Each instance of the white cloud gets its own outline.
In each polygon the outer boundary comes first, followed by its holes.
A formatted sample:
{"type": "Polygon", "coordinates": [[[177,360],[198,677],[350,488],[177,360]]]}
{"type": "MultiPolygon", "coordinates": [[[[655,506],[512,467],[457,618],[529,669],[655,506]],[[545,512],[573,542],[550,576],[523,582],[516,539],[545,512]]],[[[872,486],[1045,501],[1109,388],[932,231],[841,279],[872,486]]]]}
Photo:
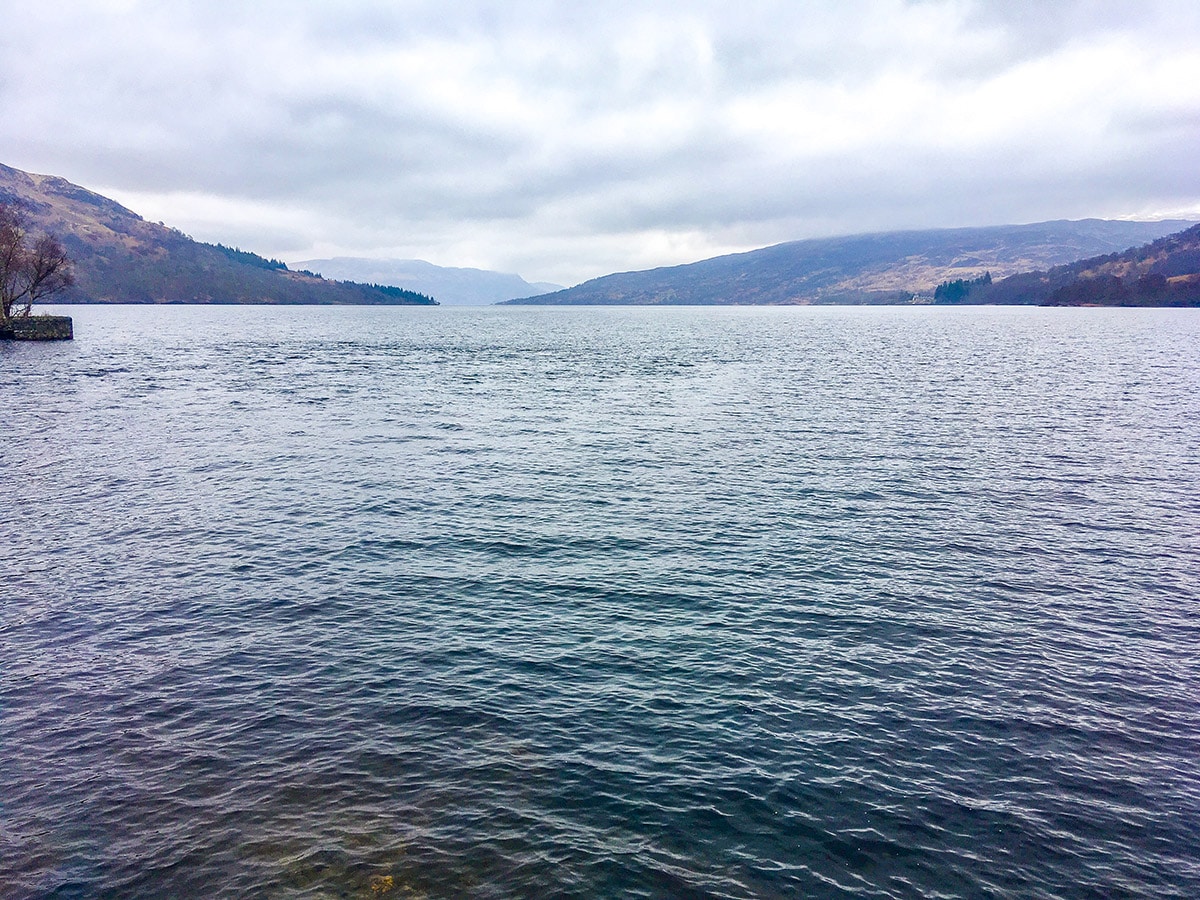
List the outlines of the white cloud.
{"type": "Polygon", "coordinates": [[[595,7],[538,0],[467,0],[450,8],[430,2],[171,4],[94,1],[64,6],[0,0],[1,162],[62,175],[195,235],[290,259],[338,254],[418,256],[441,264],[491,267],[568,284],[616,269],[668,264],[789,239],[837,232],[1193,209],[1200,207],[1200,179],[1191,158],[1200,139],[1200,3],[1166,0],[1129,7],[1109,0],[780,2],[678,4],[616,1],[595,7]]]}

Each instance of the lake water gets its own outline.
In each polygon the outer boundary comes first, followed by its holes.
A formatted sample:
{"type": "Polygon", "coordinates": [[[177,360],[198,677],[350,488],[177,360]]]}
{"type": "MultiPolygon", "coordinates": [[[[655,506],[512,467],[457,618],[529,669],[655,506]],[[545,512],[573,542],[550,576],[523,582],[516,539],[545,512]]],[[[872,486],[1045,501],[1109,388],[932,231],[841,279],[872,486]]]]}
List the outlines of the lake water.
{"type": "Polygon", "coordinates": [[[1200,311],[1006,308],[538,309],[76,307],[74,343],[0,345],[0,539],[0,897],[174,897],[1200,897],[1200,311]]]}

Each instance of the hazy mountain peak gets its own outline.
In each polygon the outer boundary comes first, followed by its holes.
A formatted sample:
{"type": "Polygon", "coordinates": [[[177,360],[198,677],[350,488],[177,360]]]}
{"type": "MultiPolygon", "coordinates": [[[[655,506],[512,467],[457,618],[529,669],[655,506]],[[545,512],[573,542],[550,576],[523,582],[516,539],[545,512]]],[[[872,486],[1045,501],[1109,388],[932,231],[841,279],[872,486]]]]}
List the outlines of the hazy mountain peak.
{"type": "Polygon", "coordinates": [[[316,272],[326,277],[387,285],[410,290],[436,297],[441,303],[449,305],[485,305],[544,292],[562,290],[562,285],[527,282],[518,275],[474,268],[439,266],[419,259],[403,259],[348,257],[299,261],[292,264],[293,268],[316,272]]]}

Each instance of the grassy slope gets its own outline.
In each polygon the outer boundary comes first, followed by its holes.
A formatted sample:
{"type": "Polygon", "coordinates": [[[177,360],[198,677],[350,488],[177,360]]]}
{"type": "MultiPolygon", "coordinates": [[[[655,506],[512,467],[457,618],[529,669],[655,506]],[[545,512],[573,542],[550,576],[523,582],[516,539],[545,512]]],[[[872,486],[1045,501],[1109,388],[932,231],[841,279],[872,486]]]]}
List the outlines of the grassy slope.
{"type": "Polygon", "coordinates": [[[0,165],[0,201],[17,201],[26,209],[35,228],[58,233],[74,263],[77,285],[61,299],[70,302],[129,303],[394,304],[431,302],[414,294],[398,296],[364,285],[335,282],[308,275],[238,261],[214,246],[195,241],[179,231],[147,221],[116,202],[53,176],[34,175],[0,165]]]}

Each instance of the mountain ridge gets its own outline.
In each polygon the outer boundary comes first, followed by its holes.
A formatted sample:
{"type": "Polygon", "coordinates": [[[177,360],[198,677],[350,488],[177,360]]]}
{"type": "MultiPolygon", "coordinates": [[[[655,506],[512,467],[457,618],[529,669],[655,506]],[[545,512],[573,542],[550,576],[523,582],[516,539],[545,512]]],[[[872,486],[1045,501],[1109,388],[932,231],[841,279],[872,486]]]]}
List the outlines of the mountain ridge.
{"type": "MultiPolygon", "coordinates": [[[[959,301],[974,303],[1138,303],[1158,297],[1174,302],[1192,290],[1173,272],[1171,286],[1133,283],[1121,272],[1099,272],[1087,277],[1069,266],[1115,264],[1110,257],[1196,224],[1189,221],[1059,220],[1024,225],[900,231],[792,241],[682,265],[609,274],[566,289],[515,298],[510,293],[552,285],[531,284],[514,274],[438,266],[418,260],[373,260],[351,257],[309,261],[298,265],[355,266],[375,283],[330,279],[311,271],[291,271],[284,263],[233,247],[197,242],[180,230],[149,222],[116,201],[55,176],[28,173],[0,164],[0,201],[20,204],[34,229],[56,233],[75,264],[76,283],[55,299],[72,303],[435,304],[433,297],[405,285],[405,278],[440,278],[455,303],[489,303],[508,292],[507,304],[717,304],[902,303],[930,301],[939,283],[960,282],[959,301]],[[1077,281],[1089,281],[1069,297],[1052,298],[1053,292],[1077,281]],[[1097,294],[1100,277],[1107,278],[1111,296],[1097,294]]],[[[1162,276],[1149,262],[1143,276],[1162,276]]],[[[1179,250],[1175,259],[1190,259],[1189,251],[1179,250]]]]}
{"type": "Polygon", "coordinates": [[[75,284],[55,297],[55,302],[74,303],[324,304],[435,305],[434,298],[394,288],[332,281],[309,274],[289,271],[284,264],[235,248],[197,242],[180,230],[149,222],[116,201],[56,176],[30,173],[0,164],[0,201],[19,205],[34,229],[57,234],[74,264],[75,284]]]}
{"type": "Polygon", "coordinates": [[[1087,219],[1052,221],[1022,225],[895,231],[793,241],[682,265],[607,275],[555,293],[508,301],[515,304],[654,305],[774,305],[840,303],[906,303],[932,292],[939,283],[957,278],[974,278],[989,272],[996,278],[1072,262],[1088,256],[1121,250],[1194,224],[1186,219],[1151,222],[1087,219]]]}

